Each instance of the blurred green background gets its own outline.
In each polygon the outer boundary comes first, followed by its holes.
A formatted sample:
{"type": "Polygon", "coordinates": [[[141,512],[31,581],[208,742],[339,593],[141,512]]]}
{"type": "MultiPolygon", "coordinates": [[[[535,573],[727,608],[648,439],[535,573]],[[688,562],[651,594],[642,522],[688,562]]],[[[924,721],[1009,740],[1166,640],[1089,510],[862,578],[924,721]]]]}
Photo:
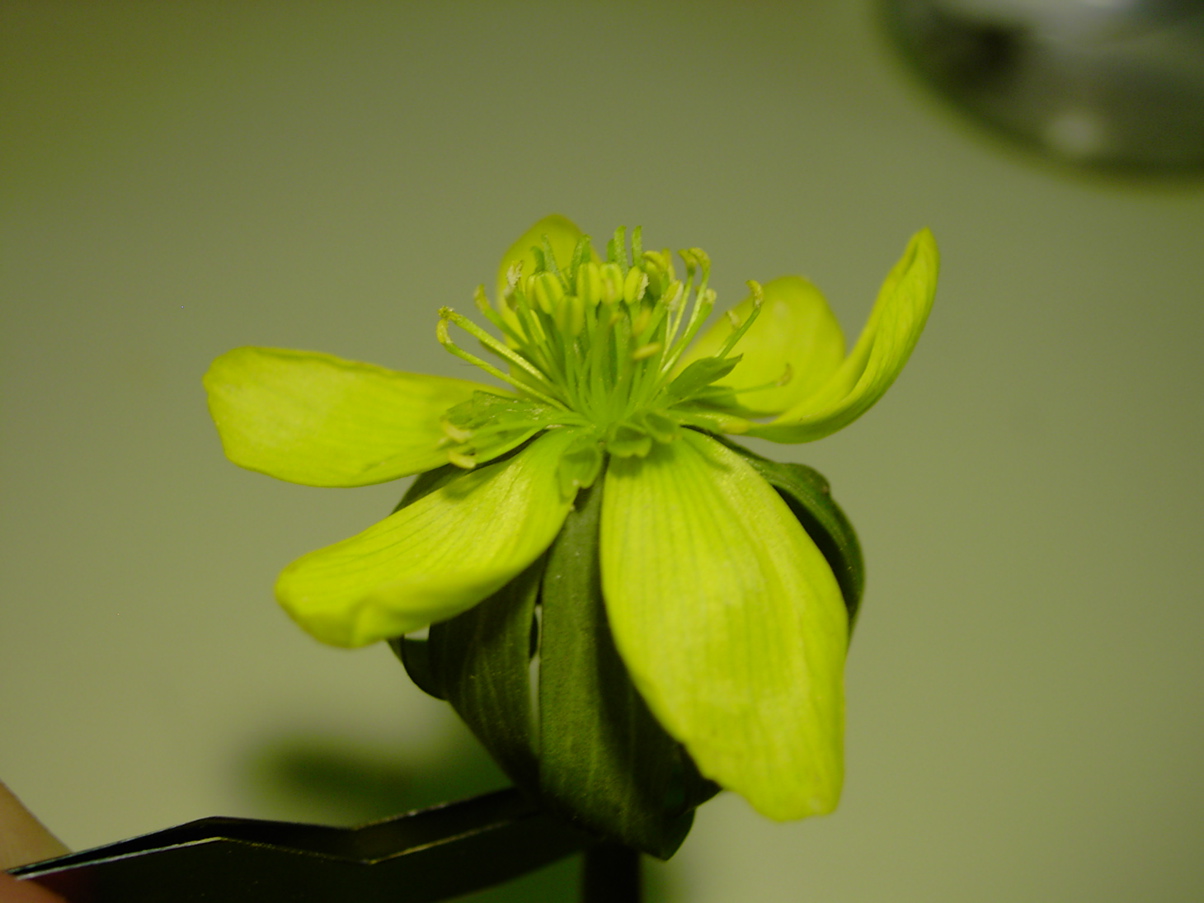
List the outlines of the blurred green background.
{"type": "MultiPolygon", "coordinates": [[[[1117,182],[1044,165],[966,127],[915,83],[890,50],[871,2],[75,3],[1,1],[0,18],[0,775],[72,847],[87,847],[212,814],[352,823],[502,784],[447,708],[411,687],[385,646],[350,653],[322,647],[294,628],[270,597],[275,572],[297,555],[360,530],[390,510],[402,486],[326,491],[278,483],[226,463],[206,411],[199,378],[213,357],[242,343],[316,349],[405,370],[464,373],[433,339],[439,305],[470,309],[473,286],[491,282],[498,255],[538,216],[559,210],[597,236],[640,223],[651,246],[702,246],[712,255],[721,305],[741,299],[744,281],[801,272],[823,288],[853,338],[881,280],[917,227],[933,228],[945,263],[931,324],[902,378],[872,414],[831,439],[770,452],[820,468],[861,533],[869,564],[868,593],[849,662],[848,786],[835,816],[779,826],[728,794],[705,806],[679,856],[651,869],[652,899],[674,901],[1197,901],[1204,898],[1202,575],[1204,359],[1204,190],[1192,183],[1117,182]]],[[[488,899],[573,900],[572,862],[488,899]]]]}

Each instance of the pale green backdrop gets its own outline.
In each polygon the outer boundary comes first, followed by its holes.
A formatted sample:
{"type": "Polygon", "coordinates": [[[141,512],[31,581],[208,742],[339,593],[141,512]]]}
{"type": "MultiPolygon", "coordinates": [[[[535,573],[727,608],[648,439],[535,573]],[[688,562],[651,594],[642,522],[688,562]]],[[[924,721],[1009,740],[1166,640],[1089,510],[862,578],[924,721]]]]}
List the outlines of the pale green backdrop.
{"type": "MultiPolygon", "coordinates": [[[[560,210],[595,235],[642,222],[650,244],[708,250],[721,300],[736,303],[746,281],[799,271],[822,285],[851,334],[859,329],[880,280],[917,227],[933,228],[945,263],[932,321],[901,381],[862,422],[816,445],[772,450],[822,469],[860,530],[869,561],[868,593],[849,662],[848,789],[832,817],[777,826],[728,796],[706,805],[680,855],[651,873],[655,899],[709,903],[749,900],[842,903],[1204,900],[1202,461],[1204,381],[1204,194],[1199,183],[1123,183],[1073,174],[1013,152],[959,121],[912,80],[888,48],[870,2],[489,3],[0,3],[0,379],[0,774],[72,847],[86,847],[214,813],[351,823],[502,783],[443,706],[412,688],[384,646],[350,653],[321,647],[292,626],[270,598],[275,571],[298,554],[361,529],[390,509],[402,487],[323,491],[277,483],[226,463],[206,412],[199,378],[213,356],[242,343],[317,349],[402,369],[462,373],[433,340],[438,305],[470,306],[503,249],[539,215],[560,210]]],[[[572,864],[526,884],[527,899],[572,900],[572,864]]]]}

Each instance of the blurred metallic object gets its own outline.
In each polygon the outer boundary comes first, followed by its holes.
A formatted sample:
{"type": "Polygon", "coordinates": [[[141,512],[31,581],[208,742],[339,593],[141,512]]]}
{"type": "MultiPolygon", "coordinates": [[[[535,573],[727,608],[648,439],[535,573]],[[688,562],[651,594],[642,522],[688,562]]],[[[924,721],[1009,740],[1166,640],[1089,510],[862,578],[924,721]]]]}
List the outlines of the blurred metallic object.
{"type": "Polygon", "coordinates": [[[977,118],[1051,155],[1076,164],[1141,171],[1187,171],[1204,169],[1204,0],[886,0],[889,28],[913,64],[940,93],[977,118]]]}

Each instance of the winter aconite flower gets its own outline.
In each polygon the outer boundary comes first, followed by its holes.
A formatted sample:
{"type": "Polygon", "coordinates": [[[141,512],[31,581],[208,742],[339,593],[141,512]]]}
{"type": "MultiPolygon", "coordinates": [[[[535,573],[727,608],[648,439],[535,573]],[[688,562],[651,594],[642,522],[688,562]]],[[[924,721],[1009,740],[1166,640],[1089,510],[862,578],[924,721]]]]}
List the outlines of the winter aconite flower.
{"type": "Polygon", "coordinates": [[[305,555],[283,570],[276,588],[279,602],[301,626],[323,642],[352,647],[396,637],[470,610],[521,574],[550,547],[583,489],[600,488],[600,590],[615,645],[639,694],[668,734],[684,745],[702,775],[741,794],[767,816],[786,820],[833,809],[842,785],[843,668],[850,624],[838,575],[774,485],[720,433],[792,443],[818,439],[849,424],[878,400],[902,369],[925,323],[933,299],[939,258],[930,232],[918,232],[887,277],[861,337],[846,355],[843,333],[818,290],[797,276],[751,285],[751,296],[703,331],[716,297],[708,285],[710,261],[698,248],[680,252],[681,269],[668,252],[643,250],[640,232],[617,231],[601,258],[575,225],[556,215],[538,222],[503,258],[492,302],[478,289],[475,306],[493,331],[446,307],[439,312],[438,339],[449,351],[493,377],[493,384],[392,371],[323,354],[245,347],[219,357],[205,378],[212,413],[231,461],[281,479],[318,486],[362,486],[453,465],[418,499],[357,536],[305,555]]]}

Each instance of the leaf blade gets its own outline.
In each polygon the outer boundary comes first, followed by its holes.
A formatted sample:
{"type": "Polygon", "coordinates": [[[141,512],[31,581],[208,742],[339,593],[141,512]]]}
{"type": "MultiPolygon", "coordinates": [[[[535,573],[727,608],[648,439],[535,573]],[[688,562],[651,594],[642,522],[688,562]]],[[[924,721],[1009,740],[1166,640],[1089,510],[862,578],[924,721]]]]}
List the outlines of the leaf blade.
{"type": "Polygon", "coordinates": [[[597,541],[603,487],[596,486],[581,496],[582,504],[566,518],[564,529],[551,549],[541,597],[542,623],[540,650],[540,785],[542,794],[555,808],[601,835],[667,860],[689,832],[693,809],[703,798],[688,784],[694,768],[681,749],[654,718],[633,685],[613,643],[602,599],[597,541]]]}

